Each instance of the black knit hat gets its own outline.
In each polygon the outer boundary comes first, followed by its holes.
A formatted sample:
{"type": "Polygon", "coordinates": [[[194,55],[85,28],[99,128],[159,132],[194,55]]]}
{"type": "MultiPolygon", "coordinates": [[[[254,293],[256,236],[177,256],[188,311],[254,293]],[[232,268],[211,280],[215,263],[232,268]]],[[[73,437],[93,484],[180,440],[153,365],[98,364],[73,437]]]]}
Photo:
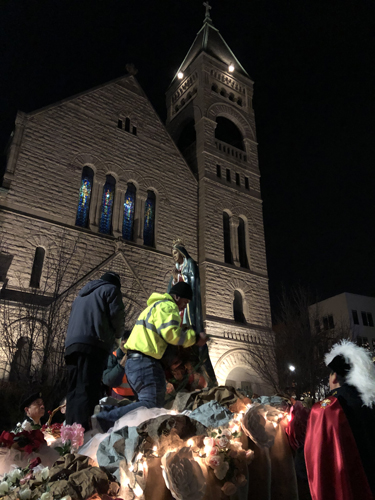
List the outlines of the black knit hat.
{"type": "Polygon", "coordinates": [[[346,377],[349,372],[351,368],[350,364],[348,364],[345,360],[344,356],[340,354],[340,355],[335,356],[331,362],[327,365],[330,369],[331,371],[344,378],[346,377]]]}
{"type": "Polygon", "coordinates": [[[120,277],[117,273],[111,272],[106,272],[106,273],[102,275],[100,279],[108,282],[118,287],[119,288],[121,288],[121,282],[120,277]]]}
{"type": "Polygon", "coordinates": [[[187,299],[192,300],[192,291],[191,286],[187,283],[181,281],[177,283],[170,289],[169,295],[174,295],[187,299]]]}
{"type": "Polygon", "coordinates": [[[42,398],[42,393],[41,391],[30,394],[24,394],[21,399],[19,409],[20,407],[20,411],[24,411],[25,406],[26,407],[29,407],[33,402],[40,398],[42,398]]]}

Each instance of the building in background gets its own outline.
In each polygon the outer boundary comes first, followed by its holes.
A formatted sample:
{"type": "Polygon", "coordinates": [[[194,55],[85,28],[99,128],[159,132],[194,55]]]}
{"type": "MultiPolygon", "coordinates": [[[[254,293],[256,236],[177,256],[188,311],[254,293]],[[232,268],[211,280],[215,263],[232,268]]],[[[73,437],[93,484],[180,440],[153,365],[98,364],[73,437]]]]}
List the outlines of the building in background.
{"type": "MultiPolygon", "coordinates": [[[[256,393],[268,391],[249,366],[246,346],[262,343],[262,334],[270,329],[270,312],[254,112],[252,106],[253,82],[213,24],[207,6],[204,24],[167,91],[168,125],[163,125],[136,79],[134,68],[130,67],[128,75],[28,114],[19,111],[8,153],[7,167],[0,193],[1,240],[0,261],[3,299],[16,311],[19,303],[28,305],[42,302],[43,312],[64,298],[69,306],[78,290],[89,280],[100,277],[104,270],[110,269],[120,274],[129,329],[152,291],[165,292],[172,269],[171,244],[176,237],[183,238],[187,249],[200,266],[205,327],[211,338],[209,350],[219,383],[231,382],[250,391],[251,385],[256,384],[256,393]]],[[[32,361],[31,352],[42,352],[49,338],[44,319],[37,337],[30,339],[26,325],[32,314],[11,321],[14,329],[14,351],[23,363],[43,363],[42,359],[32,361]]],[[[18,371],[12,360],[2,356],[2,377],[18,371]]],[[[63,347],[53,332],[52,349],[44,361],[51,362],[51,353],[63,347]]]]}
{"type": "Polygon", "coordinates": [[[353,340],[372,351],[375,351],[375,328],[374,324],[375,312],[375,297],[371,297],[348,293],[345,292],[314,304],[310,308],[310,316],[314,315],[314,326],[315,330],[324,330],[331,333],[336,330],[347,331],[353,340]]]}

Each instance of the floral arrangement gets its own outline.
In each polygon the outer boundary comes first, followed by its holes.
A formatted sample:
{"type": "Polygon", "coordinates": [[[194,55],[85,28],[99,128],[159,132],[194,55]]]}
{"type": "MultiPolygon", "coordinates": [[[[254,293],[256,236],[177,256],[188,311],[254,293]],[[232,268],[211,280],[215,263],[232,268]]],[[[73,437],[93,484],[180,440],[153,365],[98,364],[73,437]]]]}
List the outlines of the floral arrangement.
{"type": "Polygon", "coordinates": [[[60,434],[63,445],[62,447],[54,447],[60,454],[62,456],[69,452],[73,452],[77,451],[79,447],[83,445],[84,441],[84,429],[81,424],[75,423],[71,425],[65,425],[61,426],[60,430],[60,434]]]}
{"type": "MultiPolygon", "coordinates": [[[[31,498],[31,490],[27,487],[23,487],[28,481],[34,479],[41,483],[46,483],[49,478],[49,471],[48,467],[42,467],[39,456],[33,460],[29,462],[28,466],[22,469],[20,468],[16,468],[4,475],[0,483],[0,497],[17,491],[18,498],[21,500],[27,500],[31,498]]],[[[42,500],[49,500],[44,493],[41,497],[42,500]]]]}
{"type": "Polygon", "coordinates": [[[25,422],[31,426],[30,422],[26,421],[25,420],[24,424],[19,424],[14,431],[11,432],[3,431],[0,436],[0,447],[11,448],[15,448],[21,451],[24,451],[28,454],[38,450],[42,444],[46,443],[43,432],[38,429],[32,429],[28,426],[22,427],[25,423],[25,422]]]}
{"type": "MultiPolygon", "coordinates": [[[[57,423],[49,425],[48,426],[48,423],[43,425],[41,429],[42,431],[45,435],[47,434],[46,438],[50,436],[55,440],[61,437],[61,429],[63,425],[62,423],[57,423]]],[[[47,441],[48,443],[48,438],[47,441]]]]}
{"type": "Polygon", "coordinates": [[[223,493],[229,496],[234,494],[237,490],[237,488],[246,485],[247,481],[246,476],[240,471],[245,468],[243,467],[244,463],[250,464],[255,456],[253,450],[243,450],[241,441],[235,441],[241,434],[239,430],[241,424],[240,415],[229,423],[229,428],[225,429],[219,428],[211,430],[211,436],[204,438],[204,452],[206,465],[213,469],[216,477],[220,480],[224,480],[225,482],[222,488],[223,493]]]}

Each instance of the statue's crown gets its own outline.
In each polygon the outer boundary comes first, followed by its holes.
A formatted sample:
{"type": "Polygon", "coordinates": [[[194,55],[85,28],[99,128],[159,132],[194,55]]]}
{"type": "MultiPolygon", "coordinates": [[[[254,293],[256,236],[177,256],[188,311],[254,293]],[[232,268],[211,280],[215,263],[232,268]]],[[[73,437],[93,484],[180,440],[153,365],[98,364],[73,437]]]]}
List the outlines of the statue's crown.
{"type": "Polygon", "coordinates": [[[184,243],[183,239],[179,238],[176,238],[176,239],[172,241],[172,247],[178,246],[182,246],[185,247],[185,243],[184,243]]]}

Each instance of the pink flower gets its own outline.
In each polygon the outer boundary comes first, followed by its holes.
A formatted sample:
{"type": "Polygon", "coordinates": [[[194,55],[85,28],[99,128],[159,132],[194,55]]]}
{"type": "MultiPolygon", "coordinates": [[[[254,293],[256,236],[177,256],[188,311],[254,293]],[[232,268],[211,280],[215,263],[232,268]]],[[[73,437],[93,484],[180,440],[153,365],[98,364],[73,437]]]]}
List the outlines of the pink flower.
{"type": "Polygon", "coordinates": [[[220,465],[221,465],[223,461],[222,456],[218,454],[219,455],[210,456],[206,457],[206,464],[212,468],[214,469],[220,465]]]}
{"type": "Polygon", "coordinates": [[[229,440],[227,436],[220,435],[220,436],[216,438],[215,443],[219,448],[225,448],[228,446],[229,442],[229,440]]]}
{"type": "Polygon", "coordinates": [[[237,489],[237,487],[231,482],[227,481],[223,486],[221,489],[225,495],[230,496],[236,493],[237,489]]]}
{"type": "Polygon", "coordinates": [[[222,435],[228,437],[230,440],[232,435],[232,434],[230,430],[229,429],[225,429],[222,431],[222,435]]]}
{"type": "Polygon", "coordinates": [[[61,437],[63,444],[70,440],[72,447],[77,448],[83,445],[84,439],[84,429],[81,424],[74,423],[73,425],[66,425],[61,428],[61,437]]]}
{"type": "Polygon", "coordinates": [[[247,484],[247,480],[244,474],[239,474],[236,479],[237,483],[238,486],[241,487],[246,485],[247,484]]]}
{"type": "Polygon", "coordinates": [[[215,439],[211,437],[205,437],[203,441],[205,446],[211,448],[215,446],[215,439]]]}

